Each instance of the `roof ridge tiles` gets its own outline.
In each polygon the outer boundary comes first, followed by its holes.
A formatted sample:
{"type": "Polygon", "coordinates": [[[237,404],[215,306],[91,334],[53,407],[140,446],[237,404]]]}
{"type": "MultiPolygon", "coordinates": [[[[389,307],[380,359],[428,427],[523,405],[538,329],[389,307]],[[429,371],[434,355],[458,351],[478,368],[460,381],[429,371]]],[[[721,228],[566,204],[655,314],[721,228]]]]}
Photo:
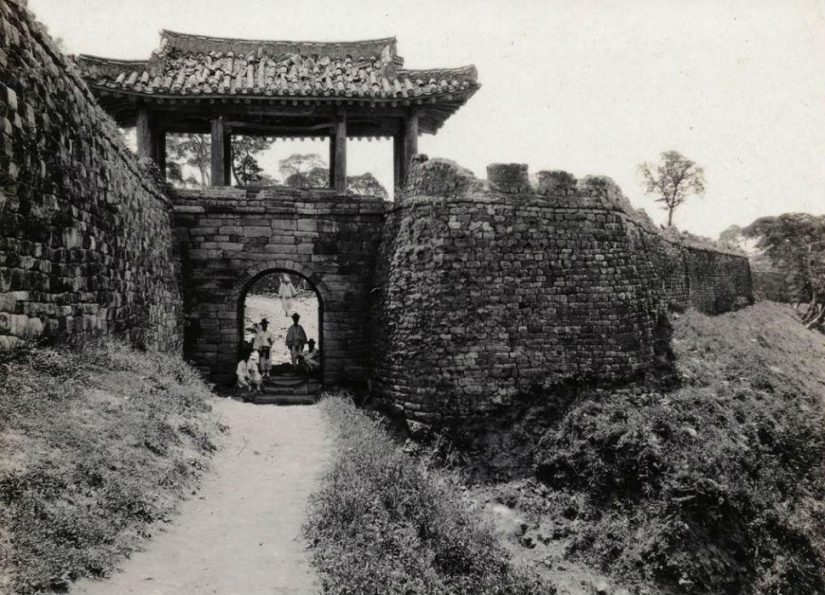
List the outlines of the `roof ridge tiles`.
{"type": "Polygon", "coordinates": [[[315,45],[351,45],[364,43],[397,42],[397,38],[395,35],[387,37],[328,42],[323,41],[289,40],[275,40],[271,39],[267,40],[204,35],[187,33],[165,29],[161,29],[161,35],[169,35],[177,37],[196,38],[196,39],[222,41],[266,44],[277,43],[285,43],[315,45]]]}
{"type": "Polygon", "coordinates": [[[347,51],[354,57],[366,54],[379,57],[389,48],[389,58],[402,64],[404,60],[396,55],[397,40],[396,36],[372,39],[345,41],[331,41],[269,40],[211,36],[185,33],[164,29],[160,31],[161,39],[161,47],[156,52],[167,52],[173,49],[181,49],[186,51],[203,53],[225,51],[232,51],[249,56],[253,51],[261,57],[265,48],[270,48],[284,52],[292,49],[294,53],[311,52],[340,54],[347,51]]]}
{"type": "Polygon", "coordinates": [[[82,60],[90,62],[98,62],[104,64],[129,65],[145,65],[150,61],[146,59],[139,60],[129,59],[122,59],[102,57],[100,56],[88,54],[78,54],[76,57],[77,60],[82,60]]]}

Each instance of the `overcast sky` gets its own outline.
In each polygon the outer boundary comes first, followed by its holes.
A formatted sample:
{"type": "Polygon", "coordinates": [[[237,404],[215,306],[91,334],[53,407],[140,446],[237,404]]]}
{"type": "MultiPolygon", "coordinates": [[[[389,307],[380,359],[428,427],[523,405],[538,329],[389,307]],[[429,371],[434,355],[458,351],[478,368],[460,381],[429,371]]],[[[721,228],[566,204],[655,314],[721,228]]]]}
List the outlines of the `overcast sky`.
{"type": "MultiPolygon", "coordinates": [[[[712,237],[731,224],[746,225],[758,216],[794,211],[825,213],[825,0],[647,0],[521,0],[299,0],[30,0],[29,6],[54,35],[63,39],[67,51],[127,59],[145,59],[159,45],[159,30],[255,39],[344,40],[397,36],[399,53],[409,68],[477,66],[482,89],[433,136],[422,136],[419,151],[456,160],[484,178],[486,165],[493,162],[525,162],[533,173],[542,169],[564,169],[579,177],[589,174],[608,175],[620,184],[635,206],[644,208],[660,223],[666,214],[642,191],[636,165],[674,148],[706,168],[707,192],[676,211],[676,226],[712,237]]],[[[373,171],[388,188],[392,185],[391,142],[349,142],[349,172],[373,171]]],[[[279,144],[266,163],[274,172],[278,157],[308,149],[326,155],[326,144],[279,144]]]]}

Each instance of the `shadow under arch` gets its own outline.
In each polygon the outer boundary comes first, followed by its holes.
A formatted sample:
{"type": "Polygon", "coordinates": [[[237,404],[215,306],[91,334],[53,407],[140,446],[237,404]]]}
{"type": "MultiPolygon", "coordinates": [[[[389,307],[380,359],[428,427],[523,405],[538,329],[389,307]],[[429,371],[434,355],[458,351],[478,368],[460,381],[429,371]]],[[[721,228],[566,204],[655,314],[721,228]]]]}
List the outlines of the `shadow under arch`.
{"type": "Polygon", "coordinates": [[[318,335],[320,350],[322,378],[324,383],[328,382],[329,373],[325,364],[325,328],[328,322],[327,317],[327,306],[331,299],[331,292],[324,282],[304,265],[290,260],[275,260],[262,262],[246,270],[232,287],[230,298],[236,305],[236,321],[237,333],[235,343],[235,348],[237,352],[244,341],[244,312],[247,293],[257,280],[266,275],[271,274],[285,273],[299,276],[307,282],[316,294],[318,301],[318,318],[319,322],[318,335]]]}

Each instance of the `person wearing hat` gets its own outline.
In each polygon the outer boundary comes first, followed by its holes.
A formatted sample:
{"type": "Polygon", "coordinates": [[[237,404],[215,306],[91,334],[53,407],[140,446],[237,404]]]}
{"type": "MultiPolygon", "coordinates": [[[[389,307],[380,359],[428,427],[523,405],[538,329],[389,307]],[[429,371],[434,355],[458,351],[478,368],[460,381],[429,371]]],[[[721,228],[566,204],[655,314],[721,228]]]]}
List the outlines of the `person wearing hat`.
{"type": "Polygon", "coordinates": [[[292,366],[297,367],[298,359],[302,354],[304,345],[307,341],[306,333],[303,328],[299,323],[300,315],[296,313],[292,315],[294,323],[288,330],[286,338],[286,345],[290,351],[292,366]]]}
{"type": "Polygon", "coordinates": [[[258,352],[260,360],[260,372],[264,378],[269,378],[271,369],[271,347],[274,342],[274,336],[268,329],[269,322],[265,317],[261,321],[259,330],[257,329],[253,343],[253,349],[258,352]]]}
{"type": "Polygon", "coordinates": [[[308,346],[307,351],[304,355],[304,361],[307,367],[311,372],[320,368],[320,352],[315,347],[315,339],[310,339],[307,344],[308,346]]]}

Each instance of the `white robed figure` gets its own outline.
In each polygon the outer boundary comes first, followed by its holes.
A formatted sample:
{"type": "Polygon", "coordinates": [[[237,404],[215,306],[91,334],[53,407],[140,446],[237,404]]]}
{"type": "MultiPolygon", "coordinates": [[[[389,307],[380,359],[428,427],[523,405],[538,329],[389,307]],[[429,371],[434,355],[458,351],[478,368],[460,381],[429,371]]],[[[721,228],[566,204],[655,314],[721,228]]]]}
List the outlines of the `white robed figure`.
{"type": "Polygon", "coordinates": [[[287,317],[291,316],[294,309],[294,298],[297,292],[289,276],[285,274],[282,277],[278,292],[284,312],[287,317]]]}

